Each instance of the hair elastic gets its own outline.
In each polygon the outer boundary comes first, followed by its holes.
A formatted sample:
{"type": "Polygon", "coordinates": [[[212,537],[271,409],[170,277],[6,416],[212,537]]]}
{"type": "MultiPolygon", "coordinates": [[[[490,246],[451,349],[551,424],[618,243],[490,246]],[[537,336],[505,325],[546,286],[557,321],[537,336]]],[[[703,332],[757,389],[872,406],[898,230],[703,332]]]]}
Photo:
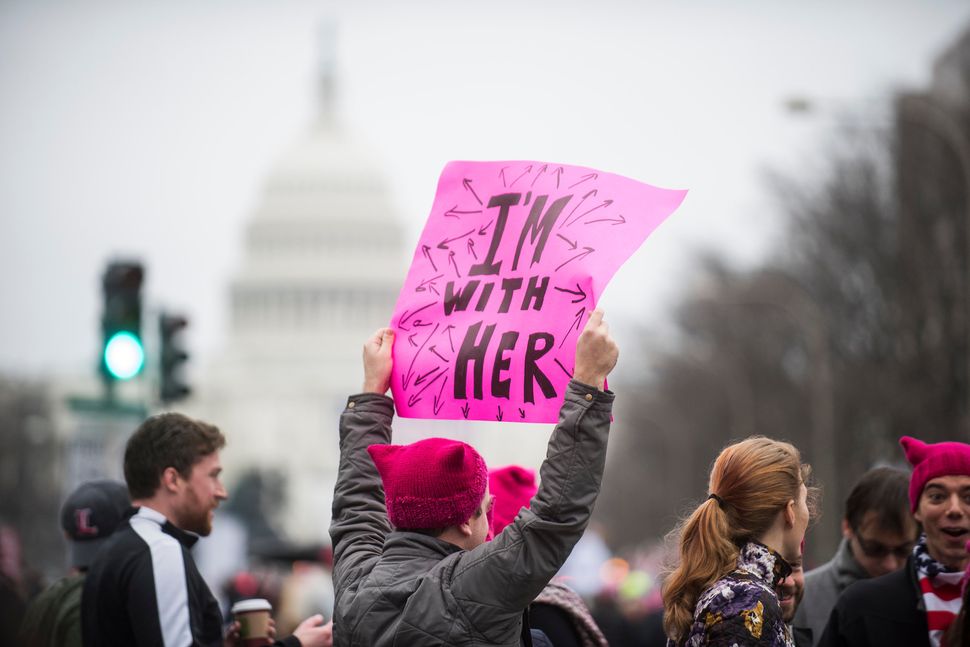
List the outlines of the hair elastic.
{"type": "Polygon", "coordinates": [[[724,500],[718,495],[714,493],[710,493],[708,499],[712,499],[716,500],[719,506],[722,510],[726,508],[726,504],[724,500]]]}

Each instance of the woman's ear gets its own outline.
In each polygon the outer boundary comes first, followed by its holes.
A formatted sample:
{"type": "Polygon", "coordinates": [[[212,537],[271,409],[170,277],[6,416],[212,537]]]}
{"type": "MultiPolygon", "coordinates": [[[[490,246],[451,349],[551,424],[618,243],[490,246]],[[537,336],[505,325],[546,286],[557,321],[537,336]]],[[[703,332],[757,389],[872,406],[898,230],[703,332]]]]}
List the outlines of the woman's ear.
{"type": "Polygon", "coordinates": [[[458,525],[457,527],[460,533],[465,537],[471,537],[473,533],[473,529],[471,523],[471,518],[469,520],[458,525]]]}
{"type": "Polygon", "coordinates": [[[784,515],[785,519],[786,527],[794,527],[795,523],[795,500],[789,500],[784,509],[784,515]]]}

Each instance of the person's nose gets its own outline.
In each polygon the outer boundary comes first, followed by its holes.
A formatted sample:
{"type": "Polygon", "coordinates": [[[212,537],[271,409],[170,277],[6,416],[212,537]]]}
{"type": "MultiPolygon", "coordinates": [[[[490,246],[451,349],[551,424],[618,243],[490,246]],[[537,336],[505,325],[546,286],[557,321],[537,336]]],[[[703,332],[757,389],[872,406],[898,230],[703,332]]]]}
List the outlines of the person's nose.
{"type": "Polygon", "coordinates": [[[951,519],[956,519],[965,515],[965,511],[960,498],[959,494],[955,493],[949,497],[947,501],[946,516],[951,519]]]}
{"type": "Polygon", "coordinates": [[[884,573],[889,573],[897,570],[902,567],[902,566],[906,558],[901,558],[890,551],[882,561],[881,559],[880,565],[884,573]]]}

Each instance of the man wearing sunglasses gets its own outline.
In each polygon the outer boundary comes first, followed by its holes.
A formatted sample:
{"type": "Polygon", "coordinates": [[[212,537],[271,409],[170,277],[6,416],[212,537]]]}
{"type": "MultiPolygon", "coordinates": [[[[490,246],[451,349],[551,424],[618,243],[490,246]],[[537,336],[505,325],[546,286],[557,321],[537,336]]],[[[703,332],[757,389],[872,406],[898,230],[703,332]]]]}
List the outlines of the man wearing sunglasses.
{"type": "Polygon", "coordinates": [[[910,512],[908,492],[910,477],[904,470],[887,467],[879,467],[866,472],[852,489],[846,501],[842,525],[843,539],[834,557],[829,562],[805,574],[805,593],[795,615],[793,626],[804,634],[811,634],[813,646],[818,643],[836,601],[843,590],[855,581],[884,575],[902,567],[912,550],[917,537],[917,526],[910,512]]]}

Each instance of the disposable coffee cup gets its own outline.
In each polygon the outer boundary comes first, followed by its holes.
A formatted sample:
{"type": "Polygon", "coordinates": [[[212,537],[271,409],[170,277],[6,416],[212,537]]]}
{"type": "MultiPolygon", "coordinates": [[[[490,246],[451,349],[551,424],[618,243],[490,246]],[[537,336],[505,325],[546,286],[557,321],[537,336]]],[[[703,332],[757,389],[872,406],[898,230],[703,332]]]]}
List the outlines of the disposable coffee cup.
{"type": "Polygon", "coordinates": [[[272,607],[268,600],[255,598],[237,601],[230,610],[234,617],[240,624],[240,638],[244,647],[263,647],[272,643],[269,637],[269,623],[272,607]]]}

